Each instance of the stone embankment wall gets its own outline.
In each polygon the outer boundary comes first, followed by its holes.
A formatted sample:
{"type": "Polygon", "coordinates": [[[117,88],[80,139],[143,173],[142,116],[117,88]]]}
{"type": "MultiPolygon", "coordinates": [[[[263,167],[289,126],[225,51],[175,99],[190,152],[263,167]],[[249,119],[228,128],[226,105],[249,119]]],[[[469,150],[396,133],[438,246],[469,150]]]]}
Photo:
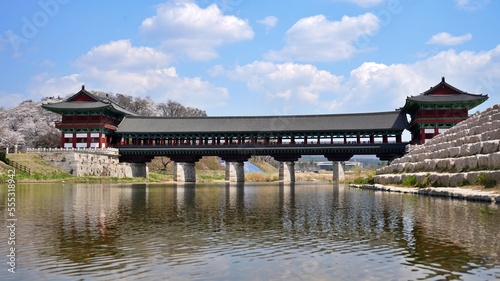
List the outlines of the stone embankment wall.
{"type": "Polygon", "coordinates": [[[118,157],[118,149],[106,148],[108,149],[27,149],[27,153],[36,153],[40,155],[46,163],[54,166],[75,176],[105,176],[122,178],[127,177],[148,177],[148,169],[146,164],[134,163],[120,163],[118,157]]]}
{"type": "Polygon", "coordinates": [[[500,184],[500,105],[496,105],[483,112],[470,117],[442,134],[436,136],[423,145],[409,147],[409,152],[401,158],[394,160],[390,165],[377,170],[377,174],[374,179],[376,183],[384,185],[391,184],[400,184],[408,181],[408,177],[415,179],[420,186],[431,186],[454,187],[474,184],[491,185],[500,184]]]}

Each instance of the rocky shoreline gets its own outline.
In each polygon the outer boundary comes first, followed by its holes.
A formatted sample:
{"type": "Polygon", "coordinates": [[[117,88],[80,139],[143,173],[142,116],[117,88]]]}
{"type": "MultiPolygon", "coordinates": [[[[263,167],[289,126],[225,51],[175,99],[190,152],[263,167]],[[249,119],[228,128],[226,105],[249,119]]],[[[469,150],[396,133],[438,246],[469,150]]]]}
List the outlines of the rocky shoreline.
{"type": "Polygon", "coordinates": [[[467,189],[463,188],[449,187],[441,187],[420,188],[404,187],[388,186],[379,184],[369,185],[364,185],[350,184],[349,186],[353,188],[357,188],[367,190],[390,192],[399,193],[421,195],[428,196],[441,197],[445,197],[449,198],[462,200],[484,202],[500,204],[500,194],[490,191],[486,191],[467,189]]]}

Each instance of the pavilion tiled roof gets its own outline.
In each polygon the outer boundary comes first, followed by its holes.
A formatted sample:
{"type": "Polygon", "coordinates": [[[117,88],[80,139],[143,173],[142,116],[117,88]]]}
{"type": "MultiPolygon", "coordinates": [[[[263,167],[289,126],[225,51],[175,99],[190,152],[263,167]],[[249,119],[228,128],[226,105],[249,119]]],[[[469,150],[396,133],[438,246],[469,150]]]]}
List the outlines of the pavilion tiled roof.
{"type": "Polygon", "coordinates": [[[476,94],[471,94],[454,87],[446,82],[444,76],[440,83],[426,91],[416,96],[407,97],[406,103],[403,109],[408,109],[416,104],[429,104],[436,103],[434,104],[445,103],[463,103],[469,105],[469,110],[483,102],[488,99],[488,95],[476,94]],[[446,94],[441,94],[440,91],[444,92],[446,94]]]}
{"type": "Polygon", "coordinates": [[[405,129],[408,123],[405,114],[400,111],[393,111],[389,112],[368,113],[350,114],[320,115],[263,116],[243,117],[158,117],[126,116],[119,125],[116,133],[189,133],[193,134],[200,133],[222,133],[226,132],[243,133],[302,132],[337,132],[370,131],[378,130],[389,131],[401,131],[405,129]]]}
{"type": "Polygon", "coordinates": [[[56,112],[73,111],[80,109],[89,110],[106,109],[126,115],[138,116],[138,114],[134,112],[128,110],[115,103],[110,100],[99,97],[85,90],[84,86],[82,86],[82,90],[62,102],[45,104],[41,106],[50,111],[56,112]],[[85,94],[96,101],[71,101],[74,97],[81,94],[85,94]]]}

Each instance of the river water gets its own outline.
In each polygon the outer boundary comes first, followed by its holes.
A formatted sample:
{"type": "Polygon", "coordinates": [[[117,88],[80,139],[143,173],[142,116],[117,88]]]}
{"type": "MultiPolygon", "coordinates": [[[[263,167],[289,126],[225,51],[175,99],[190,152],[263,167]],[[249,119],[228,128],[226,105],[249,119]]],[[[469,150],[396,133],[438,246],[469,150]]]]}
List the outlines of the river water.
{"type": "MultiPolygon", "coordinates": [[[[224,184],[171,185],[149,184],[18,184],[16,188],[15,238],[16,274],[8,272],[9,230],[2,231],[0,274],[2,280],[289,280],[500,280],[500,206],[481,203],[352,189],[343,185],[319,184],[247,184],[243,186],[232,186],[224,184]]],[[[7,225],[7,186],[0,185],[0,213],[7,225]]]]}

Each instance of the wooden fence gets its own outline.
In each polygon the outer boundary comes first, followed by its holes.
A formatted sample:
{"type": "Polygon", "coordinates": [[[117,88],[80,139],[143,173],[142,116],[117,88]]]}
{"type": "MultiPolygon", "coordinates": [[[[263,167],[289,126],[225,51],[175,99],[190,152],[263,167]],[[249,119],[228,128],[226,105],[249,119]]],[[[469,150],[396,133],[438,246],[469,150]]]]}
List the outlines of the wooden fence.
{"type": "Polygon", "coordinates": [[[5,162],[8,165],[16,169],[27,173],[31,175],[31,169],[26,166],[20,164],[14,161],[8,159],[6,154],[4,153],[0,153],[0,160],[5,162]]]}

